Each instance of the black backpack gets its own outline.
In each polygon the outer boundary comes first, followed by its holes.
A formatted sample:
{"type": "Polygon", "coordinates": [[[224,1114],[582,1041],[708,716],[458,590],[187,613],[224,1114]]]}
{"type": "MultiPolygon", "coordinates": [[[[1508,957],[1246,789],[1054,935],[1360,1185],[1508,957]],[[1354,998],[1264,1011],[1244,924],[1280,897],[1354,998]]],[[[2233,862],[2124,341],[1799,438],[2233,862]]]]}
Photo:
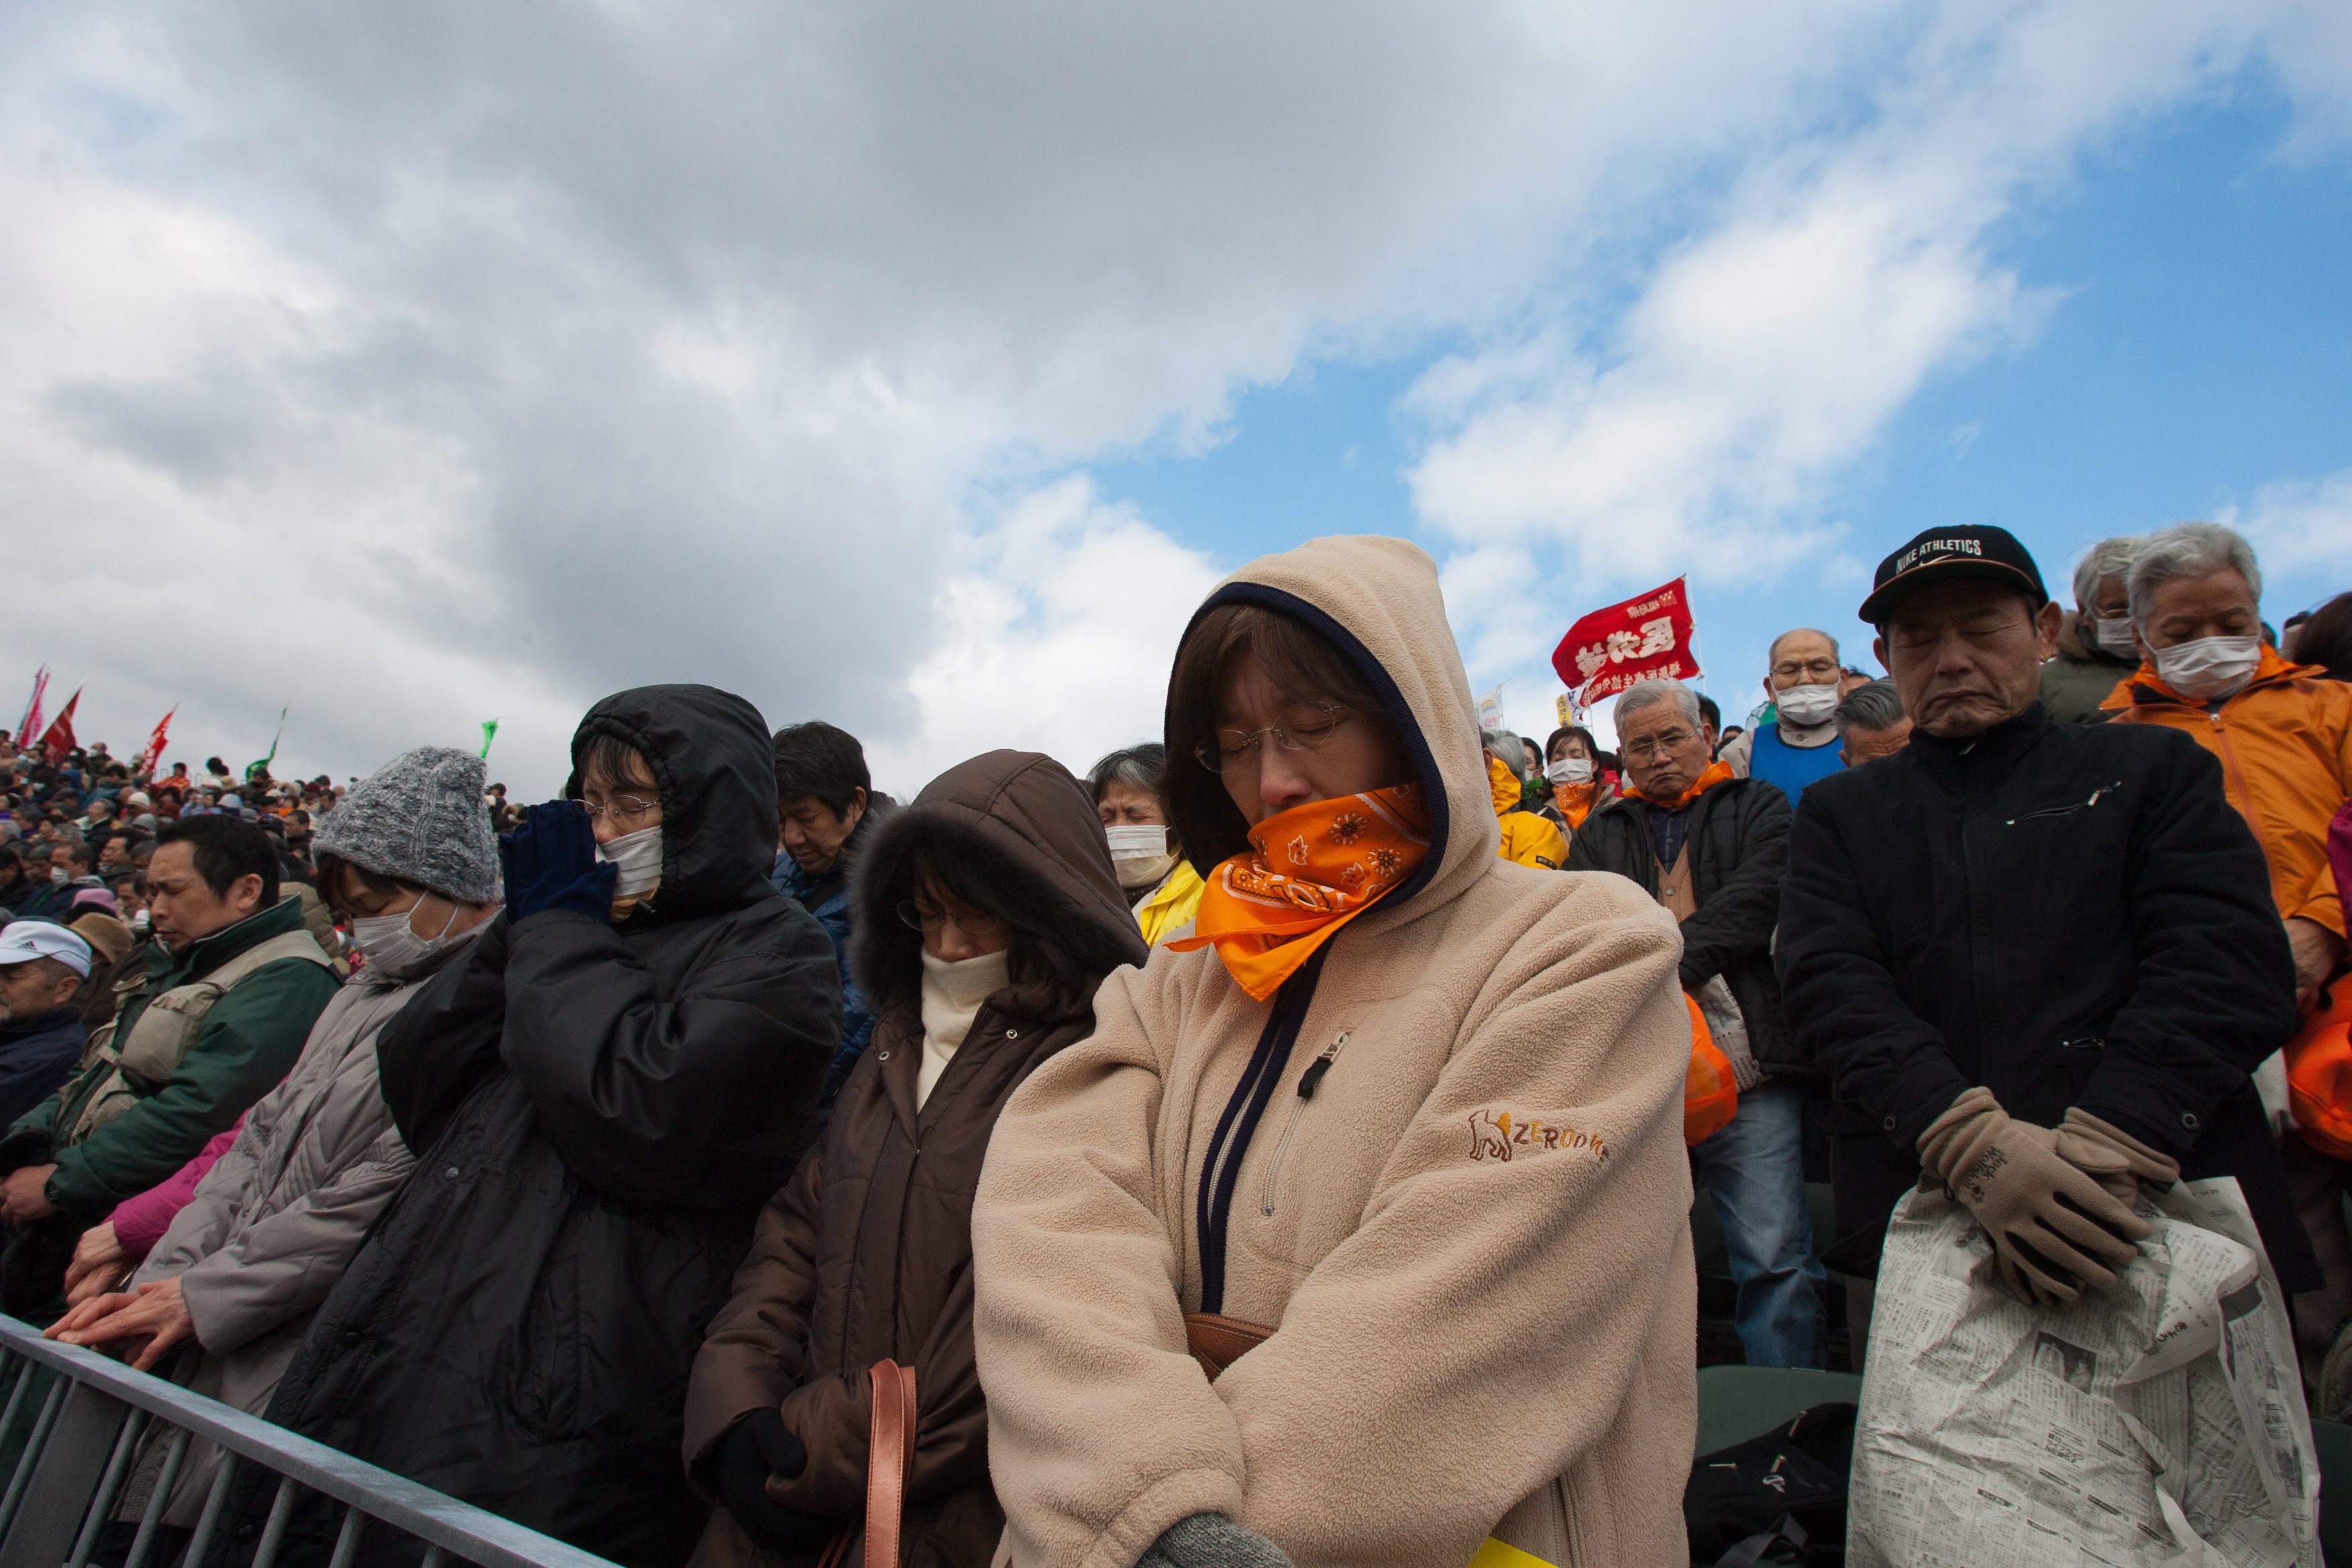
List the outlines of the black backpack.
{"type": "Polygon", "coordinates": [[[1694,1568],[1753,1568],[1759,1564],[1833,1565],[1843,1563],[1849,1472],[1857,1406],[1849,1401],[1816,1405],[1771,1431],[1696,1459],[1685,1491],[1684,1511],[1694,1568]]]}

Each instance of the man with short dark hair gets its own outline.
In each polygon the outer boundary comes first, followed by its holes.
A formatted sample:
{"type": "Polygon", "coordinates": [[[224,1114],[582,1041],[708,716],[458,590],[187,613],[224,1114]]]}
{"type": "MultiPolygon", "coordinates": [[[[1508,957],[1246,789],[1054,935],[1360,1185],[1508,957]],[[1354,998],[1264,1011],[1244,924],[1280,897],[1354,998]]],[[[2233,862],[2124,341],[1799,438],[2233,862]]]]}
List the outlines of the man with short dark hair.
{"type": "Polygon", "coordinates": [[[809,721],[779,729],[772,740],[780,825],[780,847],[771,879],[776,889],[801,903],[823,926],[835,945],[844,1004],[843,1037],[819,1091],[820,1124],[872,1036],[875,1019],[867,1001],[853,980],[848,964],[854,919],[848,883],[849,869],[877,814],[861,742],[840,728],[822,721],[809,721]]]}
{"type": "Polygon", "coordinates": [[[90,1061],[58,1092],[0,1136],[0,1218],[12,1227],[0,1264],[0,1308],[27,1317],[54,1308],[75,1238],[120,1203],[169,1177],[285,1076],[338,984],[328,957],[304,929],[299,902],[279,900],[275,848],[260,828],[217,815],[165,827],[147,875],[152,944],[144,984],[124,998],[111,1028],[92,1036],[90,1061]]]}
{"type": "Polygon", "coordinates": [[[13,910],[18,918],[59,919],[82,889],[103,887],[103,881],[94,874],[92,850],[79,836],[69,834],[37,858],[37,864],[46,861],[45,885],[35,888],[27,898],[13,910]]]}
{"type": "Polygon", "coordinates": [[[1787,1016],[1798,1047],[1830,1077],[1835,1096],[1830,1126],[1838,1237],[1827,1260],[1857,1275],[1873,1276],[1890,1211],[1924,1172],[1971,1209],[1991,1240],[2000,1278],[2022,1300],[2047,1305],[2111,1283],[2148,1228],[2131,1208],[2141,1183],[2235,1175],[2285,1289],[2316,1289],[2319,1274],[2249,1074],[2295,1026],[2292,961],[2256,844],[2223,794],[2220,765],[2187,737],[2151,726],[2054,724],[2037,699],[2060,619],[2025,549],[1999,527],[1931,529],[1885,559],[1860,612],[1916,725],[1909,745],[1877,763],[1818,780],[1795,810],[1776,949],[1787,1016]]]}

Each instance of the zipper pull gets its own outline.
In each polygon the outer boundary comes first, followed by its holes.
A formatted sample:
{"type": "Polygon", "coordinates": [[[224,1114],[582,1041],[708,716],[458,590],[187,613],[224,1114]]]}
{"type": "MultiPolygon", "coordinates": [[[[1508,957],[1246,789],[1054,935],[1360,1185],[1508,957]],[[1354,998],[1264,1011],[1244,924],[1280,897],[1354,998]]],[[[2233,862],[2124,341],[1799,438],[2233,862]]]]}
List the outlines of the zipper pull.
{"type": "Polygon", "coordinates": [[[1338,1054],[1349,1038],[1349,1034],[1344,1030],[1313,1060],[1303,1073],[1297,1087],[1297,1096],[1301,1100],[1312,1100],[1323,1077],[1329,1069],[1338,1054]]]}

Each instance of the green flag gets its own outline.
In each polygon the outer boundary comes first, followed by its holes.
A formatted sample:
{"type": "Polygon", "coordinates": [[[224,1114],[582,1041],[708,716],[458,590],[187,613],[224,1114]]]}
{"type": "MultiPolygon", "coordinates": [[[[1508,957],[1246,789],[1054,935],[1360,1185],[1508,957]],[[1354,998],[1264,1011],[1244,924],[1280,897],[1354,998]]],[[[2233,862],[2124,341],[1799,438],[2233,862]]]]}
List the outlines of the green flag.
{"type": "Polygon", "coordinates": [[[279,721],[268,753],[264,758],[248,764],[244,776],[249,781],[258,774],[265,773],[274,762],[281,742],[289,705],[282,706],[279,721]]]}
{"type": "Polygon", "coordinates": [[[486,762],[487,756],[499,728],[499,721],[494,719],[481,722],[482,739],[479,758],[486,762]]]}

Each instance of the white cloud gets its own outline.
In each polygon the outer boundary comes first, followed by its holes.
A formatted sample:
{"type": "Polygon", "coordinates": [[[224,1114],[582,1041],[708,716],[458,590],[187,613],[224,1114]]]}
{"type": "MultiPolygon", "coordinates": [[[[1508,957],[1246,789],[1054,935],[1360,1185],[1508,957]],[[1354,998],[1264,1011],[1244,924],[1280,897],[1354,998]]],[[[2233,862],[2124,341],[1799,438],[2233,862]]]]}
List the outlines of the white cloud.
{"type": "Polygon", "coordinates": [[[2220,508],[2213,520],[2240,531],[2254,547],[2263,573],[2265,604],[2277,616],[2304,607],[2303,599],[2342,592],[2352,565],[2352,468],[2313,479],[2283,480],[2259,488],[2248,503],[2220,508]]]}
{"type": "Polygon", "coordinates": [[[913,733],[884,744],[872,760],[880,784],[913,793],[944,760],[1005,746],[1048,752],[1081,776],[1097,757],[1118,747],[1160,735],[1162,696],[1181,629],[1221,574],[1204,555],[1181,546],[1126,507],[1101,503],[1089,479],[1073,476],[1022,497],[995,526],[964,542],[934,605],[941,641],[908,678],[919,711],[913,733]]]}

